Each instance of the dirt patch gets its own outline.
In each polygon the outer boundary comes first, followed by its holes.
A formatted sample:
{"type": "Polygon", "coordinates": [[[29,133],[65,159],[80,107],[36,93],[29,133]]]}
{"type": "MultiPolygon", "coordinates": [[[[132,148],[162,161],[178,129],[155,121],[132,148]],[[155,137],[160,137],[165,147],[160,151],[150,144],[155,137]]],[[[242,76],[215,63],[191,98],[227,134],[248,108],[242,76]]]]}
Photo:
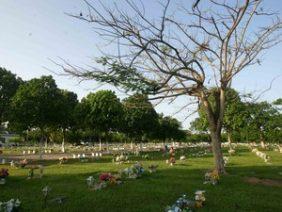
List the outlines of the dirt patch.
{"type": "Polygon", "coordinates": [[[271,186],[278,187],[282,187],[282,180],[266,179],[261,179],[254,177],[248,177],[250,178],[245,178],[245,182],[250,183],[248,184],[258,185],[271,186]]]}

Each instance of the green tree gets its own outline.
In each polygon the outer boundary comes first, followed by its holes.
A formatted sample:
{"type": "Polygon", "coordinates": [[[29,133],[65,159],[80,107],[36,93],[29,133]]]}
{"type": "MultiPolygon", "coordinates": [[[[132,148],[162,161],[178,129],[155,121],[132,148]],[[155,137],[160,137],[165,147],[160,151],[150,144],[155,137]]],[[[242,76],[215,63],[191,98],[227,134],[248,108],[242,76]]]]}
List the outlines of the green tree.
{"type": "Polygon", "coordinates": [[[16,77],[16,75],[5,69],[0,67],[0,126],[2,122],[7,121],[8,117],[7,118],[8,111],[10,107],[9,105],[11,101],[12,97],[13,97],[22,81],[20,78],[16,77]]]}
{"type": "MultiPolygon", "coordinates": [[[[145,139],[149,137],[152,132],[157,129],[158,123],[158,115],[150,101],[149,101],[147,96],[142,94],[135,94],[123,100],[124,116],[125,121],[124,130],[127,135],[136,142],[139,139],[144,141],[145,139]]],[[[142,142],[139,144],[142,145],[142,142]]]]}
{"type": "Polygon", "coordinates": [[[260,64],[260,54],[280,42],[279,37],[281,26],[281,20],[271,11],[266,12],[260,5],[262,1],[253,0],[239,1],[209,1],[205,5],[205,1],[186,1],[176,7],[170,0],[160,3],[158,15],[151,15],[146,9],[150,10],[149,5],[133,1],[126,1],[122,4],[109,4],[99,1],[98,7],[95,2],[86,1],[88,8],[87,15],[71,15],[90,24],[101,37],[105,39],[105,43],[113,47],[103,52],[103,57],[98,60],[95,68],[83,69],[73,65],[65,64],[63,71],[76,77],[95,80],[108,83],[128,91],[144,93],[155,99],[175,98],[180,95],[196,97],[202,104],[207,115],[216,170],[221,174],[225,173],[224,161],[221,149],[221,134],[226,102],[225,93],[235,76],[248,67],[255,64],[260,64]],[[213,110],[208,99],[209,93],[207,92],[211,86],[217,86],[216,111],[213,110]],[[264,18],[264,27],[259,27],[256,20],[262,20],[264,18]]]}
{"type": "Polygon", "coordinates": [[[86,119],[85,123],[89,128],[94,129],[99,133],[100,147],[101,150],[101,138],[103,134],[107,137],[110,131],[116,131],[120,129],[122,124],[123,116],[123,108],[121,102],[113,91],[106,90],[102,90],[95,93],[90,93],[87,97],[82,100],[82,104],[80,107],[80,112],[84,113],[86,111],[90,111],[86,115],[86,119]],[[83,108],[85,111],[83,112],[83,108]]]}
{"type": "Polygon", "coordinates": [[[51,76],[43,76],[39,78],[32,79],[21,85],[19,87],[16,93],[12,99],[11,104],[10,123],[12,127],[22,131],[25,130],[30,130],[34,128],[39,128],[41,132],[41,141],[45,140],[47,146],[47,139],[46,134],[44,131],[48,128],[54,128],[57,124],[59,119],[58,112],[60,108],[58,103],[59,95],[59,91],[56,84],[54,80],[51,76]]]}
{"type": "MultiPolygon", "coordinates": [[[[278,110],[269,103],[265,101],[263,102],[258,102],[260,103],[253,102],[247,103],[246,102],[248,115],[246,127],[247,131],[246,133],[251,134],[252,137],[260,140],[262,148],[265,148],[265,141],[266,141],[268,136],[269,136],[276,130],[277,130],[277,127],[281,126],[281,115],[278,110]]],[[[281,129],[278,129],[279,130],[281,131],[281,129]]]]}
{"type": "MultiPolygon", "coordinates": [[[[239,95],[238,92],[233,89],[229,88],[226,92],[226,106],[223,119],[223,129],[226,131],[229,144],[230,143],[232,143],[232,135],[239,130],[246,124],[245,120],[247,116],[246,106],[245,105],[241,100],[239,95]]],[[[208,132],[208,123],[207,116],[204,109],[202,105],[200,105],[198,111],[199,117],[195,119],[196,120],[191,123],[191,129],[204,133],[208,132]]],[[[215,103],[217,98],[219,98],[218,93],[217,93],[215,88],[214,88],[210,90],[210,92],[209,101],[213,110],[215,111],[217,110],[216,105],[215,103]]]]}
{"type": "Polygon", "coordinates": [[[181,124],[178,120],[174,118],[169,116],[165,116],[162,114],[160,114],[158,119],[159,123],[158,129],[157,132],[157,138],[163,141],[166,141],[170,139],[177,140],[181,140],[185,138],[186,136],[185,132],[181,129],[181,124]]]}

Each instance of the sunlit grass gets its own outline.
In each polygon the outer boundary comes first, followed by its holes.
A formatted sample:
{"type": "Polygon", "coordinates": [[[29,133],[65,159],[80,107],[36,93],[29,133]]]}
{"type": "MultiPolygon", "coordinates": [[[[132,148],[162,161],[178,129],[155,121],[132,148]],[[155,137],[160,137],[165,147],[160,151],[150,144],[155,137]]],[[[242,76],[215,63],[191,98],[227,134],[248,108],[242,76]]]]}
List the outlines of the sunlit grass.
{"type": "MultiPolygon", "coordinates": [[[[200,211],[280,211],[282,195],[282,187],[272,187],[260,185],[253,185],[249,184],[244,181],[245,177],[255,177],[282,180],[282,153],[270,151],[266,153],[271,156],[271,164],[267,164],[261,159],[254,154],[245,149],[238,151],[236,155],[230,158],[227,170],[229,174],[221,178],[220,184],[216,186],[208,185],[203,185],[203,176],[206,171],[212,168],[213,164],[213,159],[211,154],[201,157],[191,157],[191,151],[185,151],[185,153],[177,153],[177,159],[182,154],[188,156],[186,161],[177,161],[176,165],[172,167],[164,162],[169,156],[163,157],[161,153],[150,153],[150,160],[145,160],[140,157],[130,157],[131,164],[115,164],[111,162],[111,157],[106,157],[101,160],[91,160],[86,163],[82,163],[75,160],[70,160],[67,164],[59,165],[57,161],[52,161],[44,162],[45,166],[44,177],[40,179],[26,180],[28,169],[13,169],[9,167],[10,175],[7,180],[7,184],[0,187],[0,200],[5,201],[11,198],[19,198],[22,202],[22,210],[27,211],[143,211],[163,211],[166,206],[173,203],[181,194],[186,193],[189,197],[193,197],[194,190],[201,189],[206,190],[206,205],[200,211]],[[86,185],[86,178],[91,175],[98,177],[99,173],[104,172],[116,172],[121,169],[129,166],[137,160],[142,162],[145,169],[152,164],[159,164],[158,172],[153,174],[146,173],[142,178],[135,180],[129,180],[118,186],[110,187],[100,191],[89,191],[86,185]],[[57,196],[67,196],[67,201],[61,205],[50,203],[46,209],[42,210],[42,188],[48,184],[52,189],[50,196],[51,199],[57,196]]],[[[1,165],[0,168],[8,166],[1,165]]]]}

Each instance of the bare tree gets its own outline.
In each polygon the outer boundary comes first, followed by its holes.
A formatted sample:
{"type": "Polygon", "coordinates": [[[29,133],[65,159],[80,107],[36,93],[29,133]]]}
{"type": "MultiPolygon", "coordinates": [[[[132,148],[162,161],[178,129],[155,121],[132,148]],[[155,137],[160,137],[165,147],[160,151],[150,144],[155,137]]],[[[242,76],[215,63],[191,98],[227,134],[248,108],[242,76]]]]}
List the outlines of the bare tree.
{"type": "Polygon", "coordinates": [[[247,67],[260,62],[258,58],[264,50],[266,50],[280,42],[280,30],[282,25],[276,13],[265,12],[261,7],[262,0],[208,0],[179,2],[167,0],[159,2],[161,14],[157,19],[146,13],[146,5],[142,1],[124,0],[109,7],[101,1],[92,2],[84,0],[89,10],[78,15],[68,14],[73,17],[91,23],[100,37],[105,39],[112,47],[116,47],[117,51],[104,52],[104,56],[99,58],[95,67],[81,68],[68,63],[61,65],[65,73],[83,79],[91,79],[112,84],[128,91],[135,91],[149,94],[152,100],[157,99],[175,98],[181,95],[192,96],[204,105],[208,119],[216,170],[221,174],[225,173],[221,144],[221,134],[225,103],[225,91],[229,87],[234,76],[247,67]],[[216,99],[216,106],[212,107],[208,99],[209,88],[217,86],[216,99]],[[260,20],[267,24],[263,26],[257,26],[260,20]]]}

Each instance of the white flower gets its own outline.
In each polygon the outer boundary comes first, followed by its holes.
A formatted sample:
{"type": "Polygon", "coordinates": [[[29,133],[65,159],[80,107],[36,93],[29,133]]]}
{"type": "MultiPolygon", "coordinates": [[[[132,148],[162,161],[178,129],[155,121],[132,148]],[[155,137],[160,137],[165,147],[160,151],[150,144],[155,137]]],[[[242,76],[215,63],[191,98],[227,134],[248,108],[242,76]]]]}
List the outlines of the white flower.
{"type": "Polygon", "coordinates": [[[202,195],[207,191],[203,190],[197,190],[195,193],[195,195],[202,195]]]}

